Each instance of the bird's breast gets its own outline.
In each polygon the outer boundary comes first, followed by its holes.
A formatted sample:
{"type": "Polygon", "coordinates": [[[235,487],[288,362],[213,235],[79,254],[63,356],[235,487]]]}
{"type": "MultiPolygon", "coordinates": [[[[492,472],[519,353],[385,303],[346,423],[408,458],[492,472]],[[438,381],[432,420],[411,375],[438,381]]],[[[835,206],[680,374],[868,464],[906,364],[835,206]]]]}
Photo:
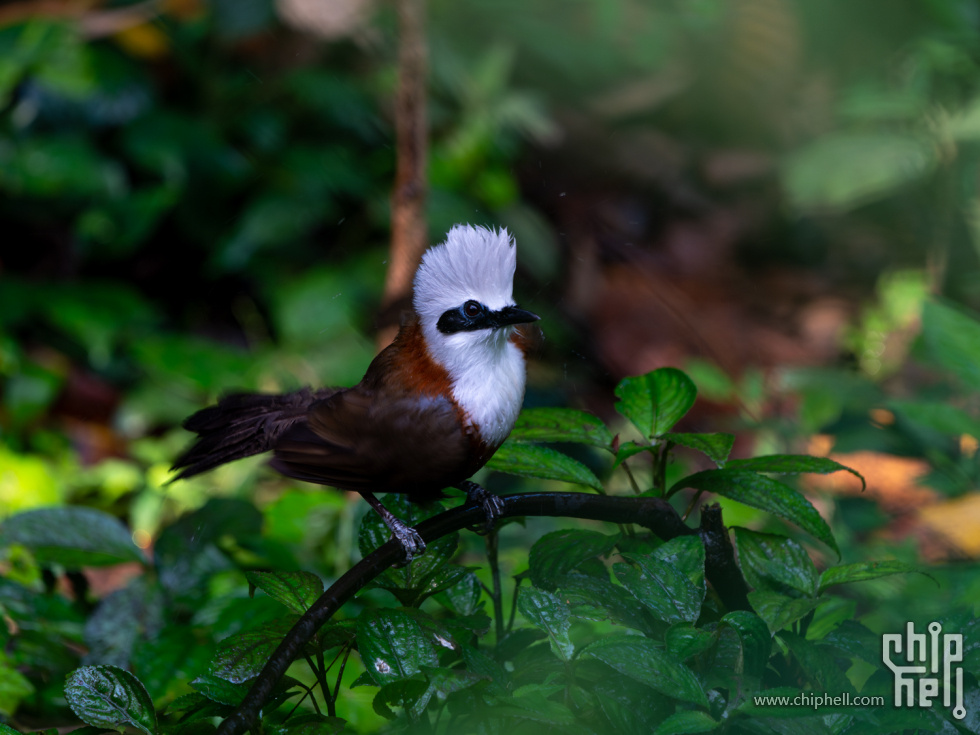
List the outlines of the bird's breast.
{"type": "Polygon", "coordinates": [[[494,358],[460,371],[454,377],[452,388],[453,396],[465,415],[467,423],[474,428],[482,442],[495,449],[500,446],[513,428],[523,402],[526,379],[524,354],[516,345],[508,341],[494,358]]]}

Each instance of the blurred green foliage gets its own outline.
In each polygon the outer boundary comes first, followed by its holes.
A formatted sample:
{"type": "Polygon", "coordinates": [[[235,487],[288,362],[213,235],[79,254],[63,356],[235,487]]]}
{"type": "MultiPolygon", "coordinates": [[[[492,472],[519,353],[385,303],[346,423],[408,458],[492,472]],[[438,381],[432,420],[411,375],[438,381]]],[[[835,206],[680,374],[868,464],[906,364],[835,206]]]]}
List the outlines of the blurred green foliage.
{"type": "MultiPolygon", "coordinates": [[[[395,75],[393,7],[381,3],[367,22],[326,43],[284,23],[273,0],[167,0],[153,18],[108,33],[40,3],[29,13],[0,18],[0,518],[38,508],[99,513],[85,565],[129,561],[143,570],[136,582],[82,577],[54,543],[37,554],[9,544],[0,555],[0,712],[43,724],[66,715],[63,679],[76,665],[130,666],[156,705],[173,702],[219,653],[221,641],[246,629],[281,635],[281,607],[264,595],[248,601],[240,569],[264,565],[282,574],[311,569],[332,580],[356,559],[359,509],[339,494],[310,492],[262,473],[254,461],[222,468],[208,477],[166,487],[169,465],[186,438],[176,424],[223,390],[356,382],[372,354],[373,317],[385,266],[394,155],[390,111],[395,75]]],[[[776,386],[752,366],[734,378],[701,359],[688,370],[711,403],[741,405],[739,435],[751,433],[757,452],[792,453],[814,432],[832,436],[838,452],[870,451],[925,462],[927,473],[914,481],[951,500],[973,497],[980,477],[978,381],[980,90],[980,12],[974,0],[658,0],[431,1],[429,8],[431,146],[429,216],[432,242],[458,221],[506,225],[521,241],[521,289],[548,318],[546,357],[558,355],[561,368],[540,368],[547,379],[567,372],[568,356],[589,341],[560,318],[566,246],[580,235],[557,199],[584,189],[589,217],[618,190],[640,201],[648,240],[671,218],[746,199],[770,208],[764,234],[742,247],[746,263],[805,263],[849,286],[868,288],[867,301],[841,344],[842,365],[780,369],[776,386]],[[759,153],[764,171],[726,186],[711,179],[704,157],[717,150],[759,153]]],[[[809,637],[855,648],[855,619],[875,633],[939,619],[964,629],[980,600],[975,562],[936,564],[932,575],[887,576],[847,588],[831,601],[811,587],[815,574],[795,545],[778,551],[809,587],[789,587],[789,597],[818,601],[809,637]]],[[[823,498],[844,562],[921,562],[918,545],[891,532],[892,516],[867,496],[823,498]]],[[[510,472],[601,485],[602,466],[584,449],[560,467],[551,447],[533,447],[496,458],[510,472]]],[[[698,449],[713,458],[732,449],[715,432],[674,434],[682,461],[653,456],[633,474],[672,487],[698,449]]],[[[542,593],[519,612],[550,644],[532,647],[535,666],[569,651],[560,605],[542,593]]],[[[724,498],[726,521],[755,528],[736,534],[740,547],[787,528],[768,514],[731,498],[724,498]]],[[[526,568],[531,539],[556,527],[504,528],[502,562],[510,572],[526,568]]],[[[344,715],[358,732],[381,726],[365,688],[352,689],[342,686],[344,715]]],[[[475,615],[485,564],[441,597],[441,607],[475,615]]],[[[546,703],[562,699],[538,679],[521,692],[563,727],[567,713],[546,703]]],[[[604,717],[640,728],[608,687],[596,695],[604,717]]],[[[205,679],[185,707],[234,695],[205,679]]],[[[587,391],[532,385],[531,403],[587,391]]],[[[761,566],[754,581],[788,592],[785,578],[761,566]]],[[[853,660],[850,679],[863,685],[873,662],[853,660]]],[[[807,655],[806,645],[787,635],[779,655],[807,655]]],[[[459,558],[472,567],[484,559],[468,538],[459,558]]],[[[823,568],[835,565],[823,546],[805,549],[823,568]]],[[[459,684],[431,675],[437,699],[459,684]]],[[[133,2],[93,3],[93,11],[125,10],[133,2]]],[[[715,726],[694,716],[672,732],[715,726]]],[[[593,658],[619,666],[614,646],[593,658]]],[[[630,491],[624,473],[617,473],[611,491],[630,491]]],[[[651,453],[626,442],[623,457],[651,453]]],[[[388,708],[410,692],[389,690],[388,708]]],[[[582,431],[582,444],[608,439],[582,431]]],[[[515,656],[532,638],[510,642],[515,656]]]]}

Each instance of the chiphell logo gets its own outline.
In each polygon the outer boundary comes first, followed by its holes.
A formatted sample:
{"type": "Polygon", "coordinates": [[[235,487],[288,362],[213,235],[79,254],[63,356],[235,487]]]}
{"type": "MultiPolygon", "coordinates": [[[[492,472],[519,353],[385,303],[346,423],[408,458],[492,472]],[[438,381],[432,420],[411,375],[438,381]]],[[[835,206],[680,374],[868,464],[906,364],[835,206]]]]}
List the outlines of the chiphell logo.
{"type": "Polygon", "coordinates": [[[929,634],[915,632],[914,624],[909,621],[904,634],[883,634],[883,661],[895,674],[894,705],[898,707],[907,706],[930,707],[939,695],[941,682],[943,705],[947,708],[951,708],[955,695],[955,706],[952,710],[953,717],[962,720],[967,715],[963,703],[963,667],[953,665],[963,661],[963,634],[945,634],[941,636],[942,625],[934,621],[928,625],[929,634]]]}

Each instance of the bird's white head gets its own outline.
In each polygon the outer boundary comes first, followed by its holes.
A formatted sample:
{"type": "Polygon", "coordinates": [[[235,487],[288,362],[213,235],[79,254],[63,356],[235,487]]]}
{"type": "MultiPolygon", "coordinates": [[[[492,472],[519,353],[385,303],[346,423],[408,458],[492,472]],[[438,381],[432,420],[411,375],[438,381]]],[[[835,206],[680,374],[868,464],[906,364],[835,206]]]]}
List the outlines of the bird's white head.
{"type": "MultiPolygon", "coordinates": [[[[445,368],[452,379],[457,400],[468,412],[473,413],[478,403],[497,403],[491,393],[516,394],[517,408],[508,407],[504,419],[511,424],[519,409],[524,387],[524,356],[509,339],[516,325],[537,320],[537,316],[516,306],[513,299],[513,279],[516,268],[516,244],[506,229],[495,230],[458,224],[448,232],[445,242],[431,248],[425,253],[415,278],[413,303],[431,357],[445,368]]],[[[510,425],[496,432],[510,433],[510,425]]]]}

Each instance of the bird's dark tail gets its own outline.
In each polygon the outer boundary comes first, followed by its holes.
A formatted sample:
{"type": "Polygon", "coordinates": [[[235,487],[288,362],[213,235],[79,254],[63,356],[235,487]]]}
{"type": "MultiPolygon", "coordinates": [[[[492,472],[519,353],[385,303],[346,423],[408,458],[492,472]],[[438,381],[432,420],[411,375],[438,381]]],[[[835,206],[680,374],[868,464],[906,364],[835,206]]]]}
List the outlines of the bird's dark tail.
{"type": "Polygon", "coordinates": [[[224,396],[217,404],[201,410],[184,420],[183,427],[199,436],[175,461],[172,470],[180,470],[173,480],[190,477],[209,470],[225,463],[271,450],[280,436],[288,429],[304,418],[312,404],[333,394],[338,389],[328,388],[315,391],[306,388],[289,394],[259,394],[237,393],[224,396]]]}

